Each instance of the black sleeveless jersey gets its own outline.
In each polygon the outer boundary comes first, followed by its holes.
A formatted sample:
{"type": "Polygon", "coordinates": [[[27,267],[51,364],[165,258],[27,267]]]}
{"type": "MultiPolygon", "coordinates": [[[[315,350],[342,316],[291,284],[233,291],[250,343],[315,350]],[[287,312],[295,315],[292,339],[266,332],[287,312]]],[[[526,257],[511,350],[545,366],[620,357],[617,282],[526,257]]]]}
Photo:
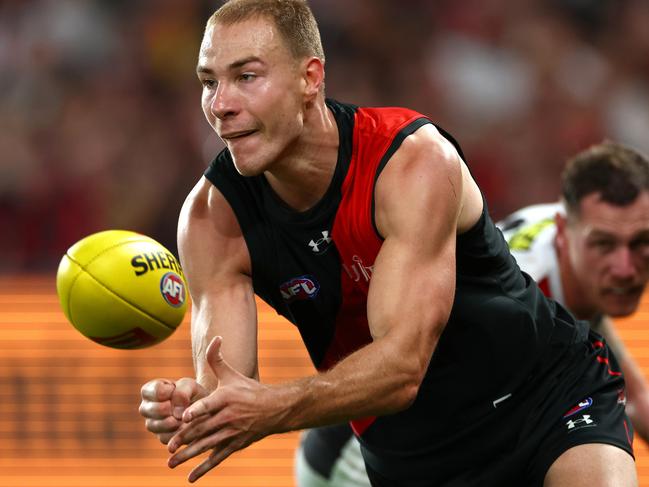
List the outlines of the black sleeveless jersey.
{"type": "MultiPolygon", "coordinates": [[[[290,209],[275,195],[264,176],[243,177],[237,173],[227,148],[219,154],[204,174],[219,189],[233,209],[242,230],[252,262],[253,283],[256,294],[298,327],[315,366],[322,371],[371,341],[366,312],[367,298],[374,262],[382,242],[374,223],[374,187],[378,176],[405,138],[430,120],[422,115],[402,108],[363,108],[327,100],[327,106],[335,116],[340,136],[338,160],[332,180],[324,197],[312,208],[302,213],[290,209]]],[[[562,374],[566,354],[574,355],[575,344],[586,338],[586,326],[577,322],[557,304],[545,298],[533,281],[519,270],[500,232],[491,221],[486,208],[473,228],[457,237],[455,298],[452,310],[414,404],[406,410],[390,416],[361,419],[351,422],[363,445],[386,461],[420,457],[424,463],[447,447],[476,441],[475,434],[480,434],[482,445],[491,441],[483,436],[492,424],[496,431],[503,419],[502,410],[512,414],[512,403],[519,407],[543,392],[539,380],[562,374]]],[[[439,129],[461,151],[452,137],[439,129]]],[[[422,292],[413,286],[412,292],[422,292]]]]}

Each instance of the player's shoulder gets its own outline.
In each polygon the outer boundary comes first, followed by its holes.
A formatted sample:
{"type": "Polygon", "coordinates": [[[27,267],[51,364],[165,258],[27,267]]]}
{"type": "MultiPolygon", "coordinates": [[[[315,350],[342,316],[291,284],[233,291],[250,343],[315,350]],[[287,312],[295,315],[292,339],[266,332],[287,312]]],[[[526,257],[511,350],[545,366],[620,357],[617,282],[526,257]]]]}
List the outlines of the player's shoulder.
{"type": "Polygon", "coordinates": [[[549,203],[529,206],[516,211],[501,221],[497,222],[497,226],[502,232],[511,252],[521,269],[531,275],[535,280],[539,281],[552,275],[557,272],[558,266],[554,243],[556,235],[556,213],[565,213],[562,203],[549,203]]]}
{"type": "MultiPolygon", "coordinates": [[[[391,156],[391,161],[386,172],[390,174],[400,174],[399,178],[408,178],[423,179],[425,183],[436,186],[440,184],[445,185],[449,182],[449,178],[453,180],[460,175],[460,170],[458,154],[453,145],[431,124],[424,124],[404,138],[391,156]]],[[[419,190],[424,191],[425,187],[419,190]]]]}
{"type": "Polygon", "coordinates": [[[428,118],[423,114],[415,110],[406,107],[394,106],[368,107],[370,106],[357,106],[355,108],[356,112],[361,114],[369,120],[373,120],[383,123],[399,123],[414,118],[428,118]]]}
{"type": "Polygon", "coordinates": [[[453,136],[434,123],[429,116],[411,108],[399,106],[389,106],[373,107],[342,104],[333,100],[327,100],[331,107],[344,107],[353,109],[354,115],[355,140],[358,149],[362,154],[370,153],[374,150],[387,161],[398,151],[403,152],[417,150],[428,151],[442,148],[441,154],[435,155],[449,155],[452,161],[456,160],[455,152],[459,154],[461,159],[464,159],[461,148],[453,136]]]}
{"type": "Polygon", "coordinates": [[[231,207],[221,192],[205,177],[201,177],[185,200],[180,213],[177,230],[178,247],[184,267],[190,276],[205,275],[210,271],[212,275],[229,273],[250,275],[251,264],[241,228],[231,207]]]}
{"type": "Polygon", "coordinates": [[[432,121],[425,115],[417,111],[403,107],[355,107],[354,126],[358,142],[371,142],[381,144],[394,140],[401,142],[404,138],[418,130],[422,125],[432,124],[432,121]]]}
{"type": "Polygon", "coordinates": [[[407,137],[390,157],[390,161],[377,179],[375,195],[375,216],[377,228],[382,236],[386,237],[398,229],[416,229],[421,232],[436,232],[442,227],[455,233],[462,200],[462,170],[457,153],[449,142],[444,139],[432,125],[426,125],[407,137]],[[430,219],[431,212],[435,212],[436,217],[433,223],[430,219]]]}
{"type": "Polygon", "coordinates": [[[538,204],[528,206],[515,211],[506,217],[496,223],[496,225],[503,233],[511,249],[520,250],[524,250],[529,249],[536,239],[544,233],[549,234],[556,232],[556,214],[565,214],[565,210],[563,204],[559,202],[538,204]]]}

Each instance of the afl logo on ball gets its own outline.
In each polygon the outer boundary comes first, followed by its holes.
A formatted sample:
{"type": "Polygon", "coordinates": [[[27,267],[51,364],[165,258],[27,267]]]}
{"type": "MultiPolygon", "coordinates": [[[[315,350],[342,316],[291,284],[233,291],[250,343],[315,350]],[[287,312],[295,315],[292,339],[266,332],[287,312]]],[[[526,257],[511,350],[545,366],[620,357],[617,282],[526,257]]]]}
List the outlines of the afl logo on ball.
{"type": "Polygon", "coordinates": [[[180,307],[185,301],[185,287],[183,281],[176,273],[168,272],[161,278],[160,285],[160,290],[163,297],[168,304],[174,307],[180,307]]]}

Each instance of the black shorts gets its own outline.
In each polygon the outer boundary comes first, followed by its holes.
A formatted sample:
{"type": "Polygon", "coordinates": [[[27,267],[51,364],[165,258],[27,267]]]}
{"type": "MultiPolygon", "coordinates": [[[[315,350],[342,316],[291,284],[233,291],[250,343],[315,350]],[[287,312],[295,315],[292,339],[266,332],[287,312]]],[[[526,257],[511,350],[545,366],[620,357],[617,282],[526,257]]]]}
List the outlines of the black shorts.
{"type": "Polygon", "coordinates": [[[538,452],[529,468],[530,485],[542,485],[546,474],[553,462],[563,453],[570,448],[581,444],[600,443],[614,445],[626,451],[633,457],[633,430],[625,411],[626,398],[623,384],[613,379],[622,375],[618,365],[613,356],[608,353],[609,349],[604,346],[603,340],[596,340],[590,343],[600,351],[596,356],[597,365],[589,369],[584,377],[585,381],[591,380],[596,383],[610,382],[601,388],[580,400],[556,421],[540,441],[538,452]]]}
{"type": "Polygon", "coordinates": [[[320,427],[306,431],[303,437],[301,446],[305,458],[310,467],[325,478],[330,478],[334,465],[342,455],[343,449],[347,443],[353,436],[353,432],[348,422],[343,424],[320,427]]]}
{"type": "Polygon", "coordinates": [[[486,431],[475,438],[476,445],[468,445],[464,450],[460,444],[447,452],[446,459],[431,458],[428,464],[419,461],[413,465],[402,464],[395,469],[386,469],[390,476],[380,473],[374,466],[382,467],[382,461],[363,446],[362,450],[371,484],[376,487],[391,487],[395,485],[411,487],[531,487],[542,486],[546,474],[551,465],[562,453],[577,445],[599,443],[614,445],[633,455],[632,443],[633,431],[625,412],[624,381],[617,362],[600,336],[591,332],[583,355],[576,361],[580,366],[538,384],[538,394],[530,393],[528,401],[511,404],[511,408],[501,419],[499,429],[486,431]],[[477,456],[475,447],[484,441],[484,437],[495,435],[503,438],[500,451],[493,451],[493,445],[477,456]],[[453,471],[441,472],[445,463],[454,463],[453,471]],[[467,456],[466,450],[472,450],[471,457],[467,456]]]}

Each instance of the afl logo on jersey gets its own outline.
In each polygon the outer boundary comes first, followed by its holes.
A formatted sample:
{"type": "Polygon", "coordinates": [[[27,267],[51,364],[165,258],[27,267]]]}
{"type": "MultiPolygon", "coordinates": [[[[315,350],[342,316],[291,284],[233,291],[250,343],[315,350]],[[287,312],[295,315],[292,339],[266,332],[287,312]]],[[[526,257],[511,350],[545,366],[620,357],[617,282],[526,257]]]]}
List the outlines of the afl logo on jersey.
{"type": "Polygon", "coordinates": [[[180,307],[185,301],[185,286],[180,276],[172,272],[168,272],[161,278],[160,285],[160,290],[163,297],[168,304],[174,307],[180,307]]]}
{"type": "Polygon", "coordinates": [[[284,300],[289,303],[295,300],[300,300],[313,299],[318,295],[320,286],[317,281],[311,275],[304,275],[290,280],[280,285],[280,292],[284,300]]]}

